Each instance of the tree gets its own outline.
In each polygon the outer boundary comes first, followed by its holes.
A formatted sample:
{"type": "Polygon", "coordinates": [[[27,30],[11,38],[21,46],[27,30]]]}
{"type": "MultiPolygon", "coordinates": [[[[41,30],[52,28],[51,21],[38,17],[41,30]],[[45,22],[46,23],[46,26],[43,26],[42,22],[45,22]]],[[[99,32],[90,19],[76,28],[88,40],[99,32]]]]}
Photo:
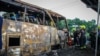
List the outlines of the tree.
{"type": "Polygon", "coordinates": [[[68,21],[69,30],[70,30],[74,27],[71,26],[75,25],[79,25],[77,26],[84,25],[86,26],[86,30],[89,32],[96,27],[96,21],[94,20],[89,21],[81,20],[79,19],[81,18],[76,18],[72,20],[70,19],[66,20],[68,21]]]}

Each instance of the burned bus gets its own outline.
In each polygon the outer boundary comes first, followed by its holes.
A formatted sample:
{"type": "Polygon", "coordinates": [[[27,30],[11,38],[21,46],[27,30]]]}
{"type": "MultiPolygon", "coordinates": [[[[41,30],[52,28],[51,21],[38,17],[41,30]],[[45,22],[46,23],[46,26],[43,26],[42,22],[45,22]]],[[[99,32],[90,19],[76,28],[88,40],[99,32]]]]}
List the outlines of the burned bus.
{"type": "Polygon", "coordinates": [[[49,10],[39,7],[35,5],[33,5],[23,2],[19,0],[0,0],[0,15],[1,15],[3,19],[2,32],[2,44],[3,42],[2,48],[5,53],[6,51],[7,56],[12,56],[16,55],[21,56],[19,55],[26,56],[37,55],[42,53],[49,52],[53,49],[52,48],[56,46],[61,44],[61,38],[63,38],[66,42],[65,38],[66,39],[63,33],[64,33],[63,28],[66,32],[67,31],[66,28],[67,30],[67,25],[66,18],[63,16],[59,14],[49,10]],[[63,34],[62,37],[58,34],[62,33],[63,34]]]}

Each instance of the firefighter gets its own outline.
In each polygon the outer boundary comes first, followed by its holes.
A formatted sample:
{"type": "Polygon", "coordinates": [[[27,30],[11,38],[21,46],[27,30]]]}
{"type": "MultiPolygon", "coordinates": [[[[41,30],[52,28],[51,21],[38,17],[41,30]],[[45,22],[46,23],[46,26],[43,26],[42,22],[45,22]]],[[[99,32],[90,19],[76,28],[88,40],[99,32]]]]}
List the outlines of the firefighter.
{"type": "Polygon", "coordinates": [[[81,27],[79,35],[80,39],[79,37],[80,48],[82,49],[86,48],[86,38],[85,33],[86,35],[85,30],[86,28],[83,24],[82,26],[81,24],[80,29],[81,27]]]}

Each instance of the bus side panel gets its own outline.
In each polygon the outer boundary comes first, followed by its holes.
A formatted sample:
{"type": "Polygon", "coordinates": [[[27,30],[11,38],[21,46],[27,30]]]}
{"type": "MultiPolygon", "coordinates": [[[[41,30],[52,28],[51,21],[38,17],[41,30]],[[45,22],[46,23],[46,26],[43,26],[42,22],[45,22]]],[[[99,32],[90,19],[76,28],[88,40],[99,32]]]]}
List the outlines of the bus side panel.
{"type": "Polygon", "coordinates": [[[47,26],[39,25],[39,30],[38,28],[39,32],[39,37],[44,45],[44,48],[41,49],[44,49],[44,51],[50,51],[51,47],[50,49],[50,34],[49,27],[47,26]]]}
{"type": "Polygon", "coordinates": [[[6,33],[8,32],[6,32],[8,28],[9,22],[8,20],[3,19],[3,23],[2,32],[2,38],[3,44],[3,48],[4,50],[7,45],[6,42],[6,33]]]}
{"type": "Polygon", "coordinates": [[[38,54],[42,52],[46,52],[48,48],[48,46],[50,46],[49,42],[50,43],[49,39],[50,41],[50,35],[48,31],[48,27],[40,25],[33,24],[29,23],[23,23],[22,30],[23,28],[22,32],[23,30],[24,44],[24,48],[29,50],[29,52],[36,54],[38,54]]]}
{"type": "Polygon", "coordinates": [[[51,44],[52,46],[57,45],[60,43],[58,36],[58,33],[56,28],[52,27],[51,28],[51,44]]]}
{"type": "Polygon", "coordinates": [[[5,51],[6,48],[10,49],[6,51],[11,51],[12,48],[10,47],[7,41],[8,41],[7,36],[7,34],[12,34],[18,32],[20,33],[21,32],[21,28],[22,22],[16,22],[12,20],[4,19],[3,20],[3,24],[2,33],[3,39],[2,37],[3,43],[3,48],[5,51]]]}
{"type": "Polygon", "coordinates": [[[55,41],[56,36],[56,32],[55,28],[51,27],[51,45],[55,45],[55,43],[56,39],[55,41]]]}

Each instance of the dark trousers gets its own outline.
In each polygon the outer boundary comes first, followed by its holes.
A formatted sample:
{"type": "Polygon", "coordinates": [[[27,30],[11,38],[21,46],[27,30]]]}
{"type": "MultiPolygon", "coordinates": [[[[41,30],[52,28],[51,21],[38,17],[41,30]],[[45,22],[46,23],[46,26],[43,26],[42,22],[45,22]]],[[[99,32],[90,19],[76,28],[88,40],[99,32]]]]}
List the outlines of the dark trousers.
{"type": "MultiPolygon", "coordinates": [[[[94,50],[95,49],[96,43],[96,39],[92,39],[91,42],[91,46],[94,50]]],[[[98,37],[98,41],[97,44],[98,42],[97,48],[100,49],[100,39],[98,37]]]]}
{"type": "Polygon", "coordinates": [[[80,47],[85,46],[86,42],[86,38],[84,37],[82,37],[79,39],[80,47]]]}
{"type": "Polygon", "coordinates": [[[78,44],[77,43],[77,39],[78,38],[74,37],[74,45],[78,44]]]}
{"type": "Polygon", "coordinates": [[[77,38],[74,38],[74,45],[77,45],[75,44],[79,45],[79,37],[75,37],[77,38]]]}
{"type": "Polygon", "coordinates": [[[94,50],[95,49],[95,45],[96,41],[94,40],[92,40],[91,42],[91,46],[94,50]]]}

